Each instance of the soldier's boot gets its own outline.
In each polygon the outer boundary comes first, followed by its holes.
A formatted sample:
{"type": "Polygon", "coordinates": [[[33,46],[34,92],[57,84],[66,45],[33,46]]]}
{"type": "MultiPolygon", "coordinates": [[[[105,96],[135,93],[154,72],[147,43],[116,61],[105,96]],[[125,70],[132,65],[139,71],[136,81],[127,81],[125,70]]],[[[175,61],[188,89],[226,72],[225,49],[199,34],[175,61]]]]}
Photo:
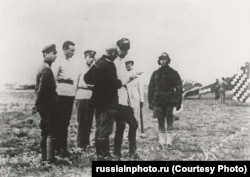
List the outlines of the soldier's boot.
{"type": "Polygon", "coordinates": [[[40,141],[41,153],[41,159],[42,161],[46,161],[47,159],[47,150],[46,146],[48,146],[46,144],[47,136],[42,136],[40,141]]]}
{"type": "Polygon", "coordinates": [[[120,144],[116,144],[115,142],[114,147],[114,153],[113,151],[114,156],[118,157],[116,158],[121,158],[121,145],[120,144]]]}
{"type": "Polygon", "coordinates": [[[96,151],[97,159],[98,161],[101,155],[101,152],[100,141],[97,140],[99,139],[95,139],[95,145],[96,151]]]}
{"type": "Polygon", "coordinates": [[[106,139],[100,139],[96,140],[96,147],[97,159],[100,161],[107,161],[111,160],[111,156],[109,150],[109,139],[105,138],[106,139]]]}
{"type": "Polygon", "coordinates": [[[66,130],[63,134],[62,138],[61,149],[61,153],[63,157],[70,157],[71,154],[70,153],[67,148],[67,141],[68,131],[66,130]]]}
{"type": "Polygon", "coordinates": [[[132,140],[134,141],[130,141],[129,144],[129,152],[130,158],[135,159],[139,159],[140,157],[136,150],[137,150],[136,141],[137,140],[132,140]]]}
{"type": "Polygon", "coordinates": [[[53,163],[55,160],[55,152],[54,141],[54,137],[52,136],[48,136],[47,139],[47,159],[49,163],[53,163]]]}
{"type": "Polygon", "coordinates": [[[122,139],[120,139],[115,136],[114,143],[114,149],[113,153],[115,157],[120,158],[121,158],[122,154],[121,156],[121,151],[122,139]]]}
{"type": "Polygon", "coordinates": [[[97,139],[95,144],[96,148],[96,153],[98,162],[99,161],[104,161],[105,159],[104,150],[105,146],[104,145],[103,140],[97,139]]]}
{"type": "Polygon", "coordinates": [[[173,135],[172,131],[167,131],[166,136],[166,143],[167,147],[170,147],[168,148],[172,147],[172,139],[173,135]]]}
{"type": "Polygon", "coordinates": [[[109,143],[109,138],[108,137],[106,138],[105,139],[103,143],[104,145],[104,153],[105,157],[107,160],[111,158],[110,150],[109,143]]]}

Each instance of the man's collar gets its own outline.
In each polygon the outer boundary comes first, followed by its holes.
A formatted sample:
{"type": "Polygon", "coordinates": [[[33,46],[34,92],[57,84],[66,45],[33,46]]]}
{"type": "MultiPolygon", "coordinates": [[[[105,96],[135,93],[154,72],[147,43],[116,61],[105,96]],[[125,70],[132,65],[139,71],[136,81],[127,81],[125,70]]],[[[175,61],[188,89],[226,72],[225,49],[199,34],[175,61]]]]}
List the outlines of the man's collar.
{"type": "Polygon", "coordinates": [[[50,65],[46,62],[44,62],[45,67],[51,68],[50,67],[50,65]]]}

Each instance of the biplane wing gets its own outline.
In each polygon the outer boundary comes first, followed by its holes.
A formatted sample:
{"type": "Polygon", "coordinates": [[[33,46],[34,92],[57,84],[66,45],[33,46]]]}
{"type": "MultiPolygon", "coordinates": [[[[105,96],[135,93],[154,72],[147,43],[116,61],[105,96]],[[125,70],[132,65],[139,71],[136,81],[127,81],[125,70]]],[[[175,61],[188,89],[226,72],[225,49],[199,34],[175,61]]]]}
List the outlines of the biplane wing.
{"type": "Polygon", "coordinates": [[[184,91],[183,97],[185,98],[193,96],[199,96],[210,93],[215,92],[216,83],[212,83],[214,84],[205,85],[207,86],[197,87],[190,90],[187,90],[185,93],[184,91]]]}

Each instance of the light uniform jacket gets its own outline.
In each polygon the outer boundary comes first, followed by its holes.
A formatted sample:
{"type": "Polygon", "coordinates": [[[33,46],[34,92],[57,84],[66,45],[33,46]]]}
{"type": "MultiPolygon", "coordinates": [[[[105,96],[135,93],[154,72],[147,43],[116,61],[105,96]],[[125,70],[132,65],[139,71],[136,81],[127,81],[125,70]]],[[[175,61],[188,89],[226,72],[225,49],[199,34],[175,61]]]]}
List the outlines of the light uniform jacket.
{"type": "MultiPolygon", "coordinates": [[[[144,94],[142,81],[141,80],[139,75],[139,78],[135,79],[129,83],[127,85],[128,90],[130,98],[131,101],[134,109],[134,114],[136,119],[139,120],[140,120],[140,102],[144,102],[144,94]]],[[[137,73],[133,70],[129,71],[128,72],[130,76],[134,75],[137,73]]]]}
{"type": "MultiPolygon", "coordinates": [[[[74,73],[73,62],[71,60],[63,59],[65,60],[61,61],[57,69],[56,78],[57,81],[59,80],[57,79],[70,80],[74,81],[74,73]]],[[[74,84],[62,83],[57,82],[57,88],[56,90],[58,94],[58,95],[63,96],[75,96],[76,90],[76,86],[74,84]]]]}
{"type": "Polygon", "coordinates": [[[88,71],[90,67],[85,63],[83,65],[84,67],[78,78],[77,83],[77,89],[75,97],[75,99],[91,99],[92,94],[92,90],[89,88],[84,80],[84,76],[87,71],[88,71]]]}
{"type": "MultiPolygon", "coordinates": [[[[125,62],[123,62],[127,59],[124,59],[118,58],[114,60],[114,62],[117,72],[117,76],[120,81],[121,79],[122,85],[126,85],[128,83],[129,79],[129,74],[126,68],[125,62]]],[[[131,102],[129,96],[129,92],[127,88],[123,86],[118,90],[119,104],[121,105],[133,107],[133,102],[131,102]]]]}

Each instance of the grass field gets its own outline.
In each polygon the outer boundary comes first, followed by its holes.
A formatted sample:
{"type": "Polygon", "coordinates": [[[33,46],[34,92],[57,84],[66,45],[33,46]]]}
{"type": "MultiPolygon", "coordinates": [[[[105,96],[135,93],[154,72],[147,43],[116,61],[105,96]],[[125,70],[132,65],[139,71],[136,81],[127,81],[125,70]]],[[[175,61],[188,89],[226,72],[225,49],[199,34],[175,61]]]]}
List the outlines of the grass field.
{"type": "MultiPolygon", "coordinates": [[[[183,101],[184,107],[184,111],[178,114],[179,120],[175,122],[173,145],[172,149],[160,150],[158,142],[157,122],[152,120],[152,114],[146,102],[143,109],[144,117],[144,126],[146,136],[142,136],[138,130],[138,152],[143,160],[151,161],[156,160],[200,160],[204,161],[209,160],[250,160],[250,106],[246,104],[238,103],[232,100],[228,97],[225,104],[221,104],[217,101],[213,99],[213,95],[208,95],[199,99],[189,99],[183,101]]],[[[0,95],[0,171],[1,177],[5,176],[12,177],[32,176],[36,177],[41,176],[51,177],[76,176],[91,176],[91,161],[96,160],[94,147],[89,149],[88,153],[83,153],[78,150],[75,145],[77,124],[76,119],[76,110],[73,111],[70,127],[69,136],[69,150],[73,153],[70,159],[60,159],[56,165],[50,165],[41,163],[39,146],[40,136],[39,122],[40,118],[38,114],[34,115],[31,114],[31,108],[34,102],[34,94],[30,91],[2,91],[0,95]]],[[[122,154],[125,160],[131,160],[128,156],[128,150],[127,135],[125,134],[122,154]]],[[[94,128],[91,136],[94,137],[94,128]]]]}

